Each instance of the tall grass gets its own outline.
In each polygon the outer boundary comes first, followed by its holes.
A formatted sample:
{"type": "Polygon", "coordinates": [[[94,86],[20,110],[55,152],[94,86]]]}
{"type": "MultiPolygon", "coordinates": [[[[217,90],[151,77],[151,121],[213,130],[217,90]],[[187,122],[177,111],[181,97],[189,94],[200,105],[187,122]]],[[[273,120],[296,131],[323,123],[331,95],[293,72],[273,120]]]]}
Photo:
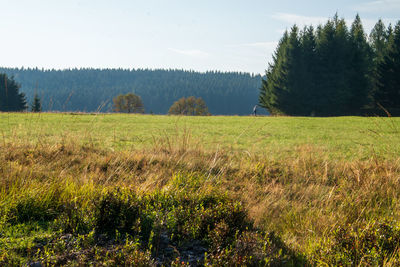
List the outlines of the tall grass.
{"type": "MultiPolygon", "coordinates": [[[[174,131],[152,134],[152,145],[114,151],[95,142],[82,142],[68,130],[58,142],[26,141],[20,138],[4,138],[0,148],[0,262],[8,264],[34,262],[57,264],[87,263],[93,261],[106,264],[143,262],[150,265],[162,262],[169,264],[193,263],[187,255],[202,254],[197,260],[218,265],[238,263],[247,264],[279,264],[384,265],[393,266],[399,263],[400,227],[398,222],[400,214],[400,158],[396,156],[386,157],[372,153],[367,157],[348,158],[329,157],[324,150],[310,144],[298,145],[285,157],[274,157],[251,150],[243,150],[225,146],[204,147],[201,138],[196,137],[189,127],[180,128],[175,125],[174,131]],[[98,256],[108,250],[109,257],[98,256]],[[200,251],[190,250],[187,246],[197,247],[200,251]]],[[[370,132],[374,139],[379,133],[370,132]]],[[[95,135],[88,130],[89,137],[95,135]]]]}

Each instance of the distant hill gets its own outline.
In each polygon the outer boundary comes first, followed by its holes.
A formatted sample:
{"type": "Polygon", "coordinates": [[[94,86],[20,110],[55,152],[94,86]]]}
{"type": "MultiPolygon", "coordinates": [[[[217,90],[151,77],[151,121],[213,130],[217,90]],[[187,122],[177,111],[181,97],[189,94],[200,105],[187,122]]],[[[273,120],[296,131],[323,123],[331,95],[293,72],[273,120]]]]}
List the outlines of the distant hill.
{"type": "Polygon", "coordinates": [[[251,113],[254,105],[258,103],[258,96],[261,85],[261,76],[235,72],[211,72],[201,73],[192,71],[174,70],[155,70],[139,69],[135,70],[117,69],[77,69],[53,70],[6,68],[0,68],[0,73],[5,73],[14,77],[17,82],[21,84],[21,91],[27,94],[28,103],[32,101],[35,90],[42,99],[43,111],[77,111],[92,112],[96,111],[107,112],[112,111],[112,98],[117,95],[133,92],[141,96],[144,104],[146,113],[166,114],[172,103],[182,97],[192,96],[203,97],[212,115],[247,115],[251,113]]]}

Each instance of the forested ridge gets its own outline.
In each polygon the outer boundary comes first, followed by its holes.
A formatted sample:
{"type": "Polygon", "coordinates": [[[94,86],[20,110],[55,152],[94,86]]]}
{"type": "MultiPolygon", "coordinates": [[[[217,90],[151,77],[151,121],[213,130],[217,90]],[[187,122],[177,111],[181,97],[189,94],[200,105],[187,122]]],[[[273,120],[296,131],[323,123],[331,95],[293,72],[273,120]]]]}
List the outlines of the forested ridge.
{"type": "Polygon", "coordinates": [[[207,72],[203,73],[192,71],[177,70],[119,69],[76,69],[54,70],[15,68],[0,68],[0,73],[6,73],[9,77],[13,77],[21,86],[20,90],[26,94],[28,102],[31,102],[36,91],[42,101],[42,111],[77,111],[92,112],[96,111],[107,112],[112,111],[112,100],[115,96],[132,92],[138,95],[142,98],[146,113],[165,114],[173,103],[182,97],[194,96],[203,98],[207,105],[211,114],[216,115],[220,114],[233,115],[246,115],[251,113],[253,107],[257,102],[262,76],[245,73],[231,72],[207,72]]]}

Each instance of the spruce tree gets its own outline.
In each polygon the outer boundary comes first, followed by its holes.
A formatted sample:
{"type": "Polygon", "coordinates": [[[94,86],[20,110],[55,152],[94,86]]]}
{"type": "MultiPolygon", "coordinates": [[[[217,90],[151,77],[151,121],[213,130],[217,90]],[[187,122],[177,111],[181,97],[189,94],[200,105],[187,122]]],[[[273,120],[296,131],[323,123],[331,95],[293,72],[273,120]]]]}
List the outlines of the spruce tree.
{"type": "Polygon", "coordinates": [[[260,89],[259,101],[259,105],[265,108],[272,114],[278,114],[282,113],[280,106],[279,91],[284,90],[285,84],[283,76],[287,73],[287,68],[285,63],[286,51],[286,47],[288,42],[289,36],[288,32],[286,30],[282,38],[281,38],[275,51],[272,57],[272,63],[270,63],[268,68],[266,71],[266,79],[262,79],[262,85],[260,89]]]}
{"type": "Polygon", "coordinates": [[[378,80],[379,82],[378,73],[378,66],[382,63],[387,52],[388,44],[388,33],[384,24],[381,19],[375,24],[375,25],[371,32],[369,38],[369,42],[371,46],[372,52],[372,61],[373,67],[372,65],[371,86],[371,91],[369,96],[372,101],[374,96],[378,90],[378,80]]]}
{"type": "Polygon", "coordinates": [[[263,80],[259,100],[261,106],[266,108],[273,114],[306,115],[330,116],[335,115],[356,115],[362,113],[364,108],[371,108],[374,101],[389,109],[398,109],[396,113],[400,111],[400,21],[394,29],[389,25],[387,32],[381,19],[375,26],[368,41],[360,17],[357,15],[349,30],[344,19],[340,19],[337,14],[324,25],[318,26],[316,30],[311,27],[305,27],[303,31],[299,33],[297,27],[293,27],[290,33],[286,32],[280,41],[272,62],[266,72],[266,80],[263,80]]]}
{"type": "Polygon", "coordinates": [[[346,110],[347,114],[355,114],[368,103],[368,95],[370,91],[371,77],[370,75],[373,69],[372,60],[372,52],[367,40],[359,15],[357,15],[350,29],[350,51],[348,68],[349,80],[348,80],[351,92],[351,94],[348,100],[346,110]]]}
{"type": "Polygon", "coordinates": [[[301,55],[301,67],[300,69],[301,73],[300,78],[298,82],[301,90],[302,99],[301,104],[302,106],[298,114],[307,116],[315,114],[315,104],[317,100],[316,98],[315,91],[316,85],[315,81],[317,73],[318,68],[316,64],[316,38],[314,33],[314,29],[311,25],[310,27],[305,27],[300,37],[301,55]]]}
{"type": "Polygon", "coordinates": [[[285,75],[282,77],[283,79],[282,83],[284,84],[283,90],[278,90],[277,94],[280,99],[280,106],[282,113],[287,114],[297,115],[300,113],[302,106],[302,85],[298,82],[301,77],[301,54],[299,36],[299,29],[295,24],[291,29],[286,47],[285,48],[284,68],[286,71],[285,75]]]}
{"type": "Polygon", "coordinates": [[[335,17],[327,22],[323,27],[319,27],[317,33],[318,37],[317,42],[317,61],[318,69],[316,81],[318,85],[316,89],[316,106],[315,111],[317,115],[327,116],[330,115],[339,115],[344,113],[346,109],[346,104],[351,94],[348,81],[349,51],[349,33],[344,19],[339,19],[336,14],[335,17]]]}
{"type": "Polygon", "coordinates": [[[295,24],[291,30],[290,34],[285,33],[284,37],[281,40],[274,57],[274,62],[270,66],[267,72],[267,78],[263,81],[260,96],[260,106],[265,107],[273,114],[286,114],[297,115],[301,111],[302,105],[300,100],[303,96],[298,81],[301,76],[301,50],[299,38],[299,29],[295,24]]]}
{"type": "Polygon", "coordinates": [[[34,112],[40,112],[42,111],[42,107],[40,98],[38,97],[37,93],[35,93],[33,103],[32,101],[31,107],[31,111],[34,112]]]}
{"type": "Polygon", "coordinates": [[[10,78],[5,74],[0,74],[0,111],[21,111],[26,109],[26,103],[25,94],[19,92],[20,86],[12,77],[10,78]]]}
{"type": "Polygon", "coordinates": [[[400,108],[400,41],[400,20],[396,25],[392,34],[390,26],[388,33],[388,41],[388,50],[385,56],[383,61],[379,64],[378,69],[378,90],[375,94],[375,100],[377,103],[390,111],[392,109],[396,110],[396,114],[400,108]]]}
{"type": "Polygon", "coordinates": [[[370,34],[369,39],[371,46],[374,58],[374,61],[379,62],[381,62],[384,58],[387,48],[388,38],[388,34],[386,30],[386,27],[381,19],[375,24],[375,25],[370,34]]]}

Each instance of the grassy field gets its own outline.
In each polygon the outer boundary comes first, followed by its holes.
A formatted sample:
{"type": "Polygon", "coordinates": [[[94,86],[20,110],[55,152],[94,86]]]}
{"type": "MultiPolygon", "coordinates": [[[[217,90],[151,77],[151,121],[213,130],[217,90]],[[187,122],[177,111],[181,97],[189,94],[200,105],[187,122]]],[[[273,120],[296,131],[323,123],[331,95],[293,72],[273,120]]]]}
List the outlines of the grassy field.
{"type": "Polygon", "coordinates": [[[400,151],[400,118],[380,118],[344,117],[327,118],[283,117],[229,117],[223,116],[195,117],[137,115],[103,114],[88,115],[74,114],[12,114],[0,113],[0,126],[3,143],[14,143],[35,144],[39,143],[58,144],[72,140],[79,145],[92,145],[109,150],[132,150],[152,148],[157,144],[165,142],[174,145],[187,145],[209,151],[218,148],[232,152],[243,152],[256,153],[264,156],[279,157],[284,157],[297,154],[297,150],[308,149],[313,153],[320,152],[327,157],[351,159],[367,159],[372,156],[391,158],[396,157],[400,151]]]}
{"type": "Polygon", "coordinates": [[[9,264],[75,265],[90,264],[110,266],[117,265],[226,265],[376,265],[395,266],[400,264],[400,118],[371,118],[349,117],[324,118],[258,117],[189,117],[105,114],[0,114],[0,265],[9,264]]]}

